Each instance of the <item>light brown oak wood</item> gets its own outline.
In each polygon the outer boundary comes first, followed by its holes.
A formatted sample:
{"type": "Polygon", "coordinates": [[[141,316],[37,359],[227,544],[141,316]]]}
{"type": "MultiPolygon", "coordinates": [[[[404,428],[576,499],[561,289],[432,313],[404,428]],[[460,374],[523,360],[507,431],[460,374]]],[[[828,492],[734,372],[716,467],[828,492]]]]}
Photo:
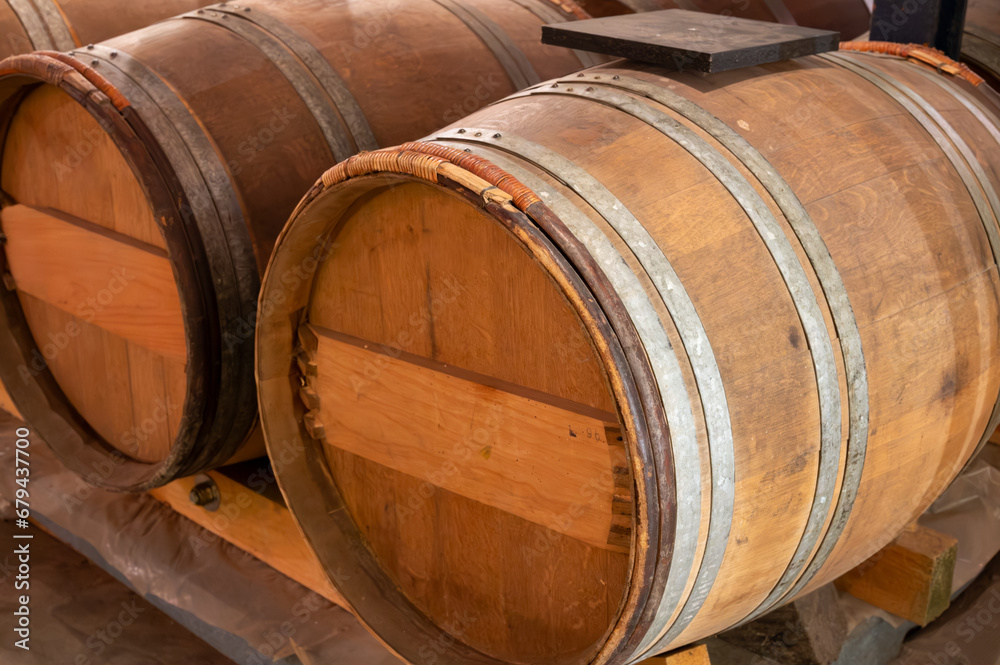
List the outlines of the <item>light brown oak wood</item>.
{"type": "Polygon", "coordinates": [[[836,580],[837,588],[886,611],[924,627],[942,614],[950,604],[958,541],[954,538],[914,524],[888,545],[852,571],[836,580]]]}
{"type": "Polygon", "coordinates": [[[3,156],[6,166],[0,174],[5,192],[16,202],[0,211],[0,224],[8,238],[8,266],[39,351],[18,368],[16,387],[48,365],[74,408],[118,451],[144,463],[164,461],[179,430],[186,389],[186,339],[175,277],[159,230],[140,183],[98,121],[56,87],[43,87],[29,97],[13,120],[3,156]]]}
{"type": "Polygon", "coordinates": [[[691,647],[679,650],[665,655],[652,658],[642,661],[639,665],[712,665],[708,647],[704,645],[698,645],[691,647]]]}
{"type": "MultiPolygon", "coordinates": [[[[43,357],[47,339],[62,334],[67,312],[80,319],[77,294],[68,287],[98,278],[83,255],[65,263],[47,282],[18,286],[31,305],[12,305],[3,325],[10,344],[3,353],[6,374],[29,366],[28,379],[11,382],[12,398],[65,462],[84,475],[103,456],[114,456],[116,473],[103,481],[115,489],[140,490],[218,465],[239,452],[256,422],[252,345],[259,281],[277,234],[304,191],[328,166],[354,153],[417,138],[519,88],[607,59],[539,43],[540,25],[586,16],[569,0],[460,0],[456,2],[372,0],[330,2],[261,0],[192,12],[62,55],[51,54],[11,57],[0,75],[0,95],[5,101],[0,182],[8,205],[23,205],[65,216],[164,251],[169,270],[152,260],[147,280],[167,305],[116,299],[125,316],[96,317],[54,360],[43,357]],[[121,402],[110,414],[95,411],[87,392],[115,394],[121,402]],[[166,398],[181,407],[168,416],[168,427],[153,429],[149,422],[166,398]],[[174,281],[174,295],[162,281],[168,273],[174,281]]],[[[94,0],[67,0],[66,17],[82,31],[100,22],[101,6],[94,0]]],[[[18,243],[40,249],[56,238],[44,228],[25,226],[18,243]]],[[[15,267],[12,282],[32,277],[24,259],[15,267]]],[[[124,7],[122,23],[142,11],[124,7]]]]}
{"type": "MultiPolygon", "coordinates": [[[[210,472],[209,475],[219,488],[221,503],[218,511],[209,511],[191,502],[189,495],[195,484],[194,478],[185,478],[150,491],[151,495],[216,536],[225,540],[265,562],[273,568],[338,605],[345,606],[345,601],[333,587],[297,529],[286,507],[235,481],[220,473],[210,472]]],[[[196,555],[199,549],[211,543],[207,535],[205,541],[189,542],[192,552],[196,555]]]]}
{"type": "MultiPolygon", "coordinates": [[[[1000,147],[996,106],[987,92],[920,64],[892,57],[847,53],[812,57],[704,77],[619,62],[568,76],[503,100],[417,142],[352,158],[331,169],[303,199],[276,246],[262,292],[257,365],[263,427],[269,442],[301,442],[304,458],[277,474],[291,510],[328,571],[355,565],[364,575],[334,581],[365,623],[403,656],[415,661],[426,641],[452,644],[447,656],[466,663],[626,663],[692,643],[804,598],[851,570],[892,540],[939,496],[995,427],[1000,411],[1000,277],[1000,147]],[[447,478],[425,479],[339,450],[337,440],[354,435],[316,426],[315,381],[357,364],[309,357],[316,341],[307,324],[487,377],[617,413],[623,442],[618,465],[627,470],[610,494],[632,504],[631,518],[611,522],[630,551],[625,574],[614,586],[588,572],[597,549],[561,553],[560,585],[553,583],[557,559],[515,555],[510,516],[528,504],[501,512],[447,490],[447,478]],[[598,599],[569,627],[563,612],[587,584],[598,599]],[[535,605],[510,589],[538,584],[555,605],[535,605]],[[459,627],[450,621],[457,610],[477,619],[459,627]],[[296,267],[319,266],[296,281],[296,267]]],[[[390,423],[416,399],[389,380],[369,394],[390,423]]],[[[418,428],[430,444],[412,469],[437,459],[433,451],[469,421],[464,414],[439,429],[418,428]]],[[[355,409],[354,392],[319,397],[319,412],[355,409]]],[[[558,470],[572,474],[578,460],[560,458],[558,470]]]]}
{"type": "Polygon", "coordinates": [[[612,518],[614,476],[606,429],[616,425],[448,374],[446,368],[432,369],[393,358],[393,349],[377,352],[341,341],[314,329],[320,343],[314,357],[319,370],[313,384],[319,399],[318,417],[324,430],[318,436],[338,448],[478,502],[499,509],[592,545],[607,547],[612,518]],[[592,501],[581,501],[581,487],[592,489],[592,501]],[[574,510],[572,521],[564,517],[574,510]]]}
{"type": "Polygon", "coordinates": [[[165,358],[183,363],[187,355],[179,300],[169,260],[163,251],[111,233],[102,233],[100,229],[50,212],[21,205],[5,207],[0,215],[0,224],[6,236],[10,270],[19,290],[165,358]]]}

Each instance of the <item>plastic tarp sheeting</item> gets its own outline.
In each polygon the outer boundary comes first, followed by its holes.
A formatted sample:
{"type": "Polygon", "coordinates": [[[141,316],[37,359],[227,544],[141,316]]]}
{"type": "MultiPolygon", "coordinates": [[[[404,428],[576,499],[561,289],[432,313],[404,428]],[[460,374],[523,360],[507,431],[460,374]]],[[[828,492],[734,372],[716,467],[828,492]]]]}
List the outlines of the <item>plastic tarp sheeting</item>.
{"type": "MultiPolygon", "coordinates": [[[[224,541],[149,496],[112,493],[91,486],[60,465],[42,441],[31,436],[30,504],[33,518],[106,569],[238,663],[249,665],[262,665],[274,662],[333,663],[340,665],[387,665],[400,663],[346,611],[280,573],[244,551],[224,541]]],[[[0,503],[11,503],[15,494],[14,430],[20,423],[0,414],[0,503]]],[[[10,505],[0,507],[0,512],[11,514],[10,505]]]]}

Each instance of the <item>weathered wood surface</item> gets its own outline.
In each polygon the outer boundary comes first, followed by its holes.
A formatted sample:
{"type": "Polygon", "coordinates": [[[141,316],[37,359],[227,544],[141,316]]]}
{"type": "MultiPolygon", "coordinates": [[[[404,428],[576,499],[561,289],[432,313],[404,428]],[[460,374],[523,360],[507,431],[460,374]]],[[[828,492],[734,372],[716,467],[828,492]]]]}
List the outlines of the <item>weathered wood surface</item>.
{"type": "Polygon", "coordinates": [[[21,302],[8,305],[6,371],[12,380],[17,366],[29,366],[28,379],[10,384],[22,412],[81,473],[109,448],[129,457],[107,484],[135,491],[216,465],[236,453],[256,421],[252,341],[259,280],[275,238],[300,197],[326,168],[356,152],[415,138],[526,85],[605,60],[538,43],[540,25],[584,15],[573,3],[544,0],[446,0],[333,2],[261,1],[201,9],[63,56],[37,55],[9,59],[0,86],[10,124],[4,139],[0,180],[7,197],[3,225],[11,225],[11,276],[21,302]],[[121,246],[132,258],[150,257],[136,279],[92,317],[80,315],[121,246]],[[66,227],[18,222],[25,206],[73,225],[74,235],[66,227]],[[51,337],[64,338],[67,327],[75,331],[55,353],[44,352],[51,337]],[[60,249],[37,261],[56,240],[60,249]],[[74,421],[74,410],[90,428],[74,421]],[[30,90],[25,82],[46,84],[30,90]]]}
{"type": "MultiPolygon", "coordinates": [[[[353,561],[369,573],[339,587],[396,650],[416,653],[413,631],[431,635],[460,607],[478,617],[461,641],[503,662],[627,661],[693,643],[827,585],[883,548],[941,494],[995,427],[1000,381],[998,242],[1000,147],[991,97],[965,82],[901,59],[851,53],[828,54],[714,75],[675,74],[646,65],[617,63],[562,78],[501,101],[419,142],[354,158],[332,169],[304,200],[276,248],[261,301],[270,305],[258,328],[258,376],[267,439],[303,443],[304,460],[279,472],[291,508],[328,571],[353,561]],[[303,323],[619,414],[633,501],[629,576],[610,584],[599,567],[625,564],[561,536],[538,557],[524,520],[445,490],[447,478],[422,480],[340,450],[324,419],[325,442],[313,442],[303,424],[302,381],[339,371],[336,359],[300,366],[303,323]],[[279,279],[317,250],[317,237],[327,250],[313,278],[293,285],[279,279]],[[600,601],[569,627],[564,612],[589,584],[600,601]],[[545,579],[544,603],[534,605],[519,592],[545,579]],[[311,472],[323,460],[331,478],[311,472]]],[[[367,398],[405,404],[376,380],[367,398]]],[[[349,418],[378,420],[391,407],[381,406],[349,418]]],[[[334,415],[347,393],[319,407],[334,415]]]]}
{"type": "Polygon", "coordinates": [[[950,603],[958,540],[919,525],[912,525],[891,543],[853,570],[836,580],[837,588],[871,604],[924,627],[938,617],[947,609],[950,603]]]}
{"type": "Polygon", "coordinates": [[[837,590],[831,585],[827,585],[750,623],[722,633],[720,639],[746,650],[777,662],[799,665],[828,665],[836,660],[848,635],[848,625],[846,616],[838,601],[837,590]]]}
{"type": "Polygon", "coordinates": [[[993,0],[969,0],[966,11],[965,30],[962,41],[962,59],[970,64],[996,90],[1000,90],[1000,12],[993,0]]]}
{"type": "Polygon", "coordinates": [[[714,665],[710,657],[709,648],[704,645],[698,645],[696,646],[687,648],[662,656],[656,657],[642,661],[641,665],[714,665]]]}
{"type": "Polygon", "coordinates": [[[273,568],[334,603],[342,606],[346,603],[332,585],[295,525],[287,508],[220,473],[210,471],[209,475],[219,488],[222,500],[219,510],[213,512],[192,503],[188,495],[195,484],[194,478],[184,478],[150,491],[151,495],[208,531],[254,556],[273,568]]]}
{"type": "Polygon", "coordinates": [[[313,385],[319,398],[318,421],[323,424],[321,438],[336,448],[478,502],[493,507],[598,547],[608,547],[614,499],[614,475],[606,429],[616,427],[615,416],[609,413],[602,419],[572,411],[503,390],[483,385],[483,381],[451,375],[445,367],[430,368],[395,358],[399,351],[366,349],[314,329],[320,343],[314,357],[319,370],[313,385]],[[597,499],[582,507],[570,522],[563,518],[579,500],[579,486],[592,481],[597,499]],[[476,433],[491,428],[491,441],[478,443],[476,433]],[[365,368],[378,366],[378,376],[368,380],[365,368]],[[450,465],[461,465],[461,473],[441,473],[450,465]]]}
{"type": "Polygon", "coordinates": [[[66,50],[107,39],[208,4],[207,0],[157,0],[153,2],[137,2],[123,3],[109,0],[10,0],[0,4],[0,30],[3,37],[0,41],[0,58],[38,50],[66,50]]]}

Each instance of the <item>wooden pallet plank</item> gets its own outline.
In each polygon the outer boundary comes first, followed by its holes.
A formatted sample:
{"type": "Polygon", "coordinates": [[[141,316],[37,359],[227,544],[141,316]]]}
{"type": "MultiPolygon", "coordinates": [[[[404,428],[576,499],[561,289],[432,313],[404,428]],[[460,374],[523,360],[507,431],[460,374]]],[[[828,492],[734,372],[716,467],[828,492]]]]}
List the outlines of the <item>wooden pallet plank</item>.
{"type": "Polygon", "coordinates": [[[886,611],[924,626],[942,614],[949,607],[957,550],[957,539],[919,525],[912,525],[893,542],[865,562],[836,581],[837,588],[886,611]]]}

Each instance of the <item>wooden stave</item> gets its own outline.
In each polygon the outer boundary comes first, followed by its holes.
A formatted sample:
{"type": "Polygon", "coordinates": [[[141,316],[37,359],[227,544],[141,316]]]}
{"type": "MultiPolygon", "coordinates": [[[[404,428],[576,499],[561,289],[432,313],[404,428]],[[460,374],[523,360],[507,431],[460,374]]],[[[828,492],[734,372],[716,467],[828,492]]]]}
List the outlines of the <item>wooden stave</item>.
{"type": "MultiPolygon", "coordinates": [[[[333,171],[325,178],[325,182],[317,185],[309,197],[313,202],[322,195],[324,188],[329,187],[352,177],[370,177],[381,172],[391,172],[390,168],[383,170],[377,165],[362,165],[353,160],[355,164],[342,165],[333,171]]],[[[823,569],[820,577],[813,579],[805,589],[807,591],[826,581],[832,576],[838,574],[866,557],[870,553],[870,552],[855,553],[853,563],[847,563],[842,559],[835,562],[837,569],[823,569]]],[[[898,70],[908,73],[906,68],[919,68],[921,65],[904,64],[894,59],[882,58],[875,56],[850,56],[854,59],[872,61],[874,66],[887,68],[889,74],[898,74],[898,70]]],[[[928,489],[926,495],[922,498],[925,504],[933,499],[933,494],[942,491],[953,476],[961,467],[965,459],[953,459],[947,467],[951,470],[943,479],[939,479],[936,483],[932,480],[931,484],[934,489],[928,489]]],[[[467,127],[477,128],[466,130],[470,132],[480,131],[485,135],[487,131],[501,133],[510,128],[504,126],[504,122],[493,122],[491,127],[476,123],[475,118],[482,116],[489,117],[489,110],[478,114],[471,120],[463,124],[467,127]]],[[[638,656],[638,653],[634,652],[624,656],[620,653],[616,654],[605,653],[594,662],[625,662],[638,656]]],[[[267,363],[269,368],[268,372],[274,372],[273,363],[280,363],[280,359],[276,359],[269,355],[269,350],[263,344],[263,337],[258,338],[262,345],[259,349],[259,359],[267,363]]],[[[308,537],[320,530],[315,525],[308,522],[313,516],[306,514],[299,514],[297,518],[301,527],[308,537]]],[[[434,144],[409,144],[401,148],[405,150],[411,150],[418,153],[437,154],[434,144]]],[[[962,88],[965,94],[975,98],[977,94],[960,82],[949,81],[952,87],[962,88]]],[[[284,488],[297,481],[289,474],[278,478],[284,488]]],[[[293,216],[293,220],[285,230],[284,236],[292,236],[295,232],[296,216],[293,216]]],[[[696,639],[698,633],[684,635],[681,640],[669,645],[675,647],[683,644],[685,639],[696,639]]],[[[640,622],[647,629],[651,620],[647,609],[647,613],[640,622]]],[[[267,408],[262,399],[262,410],[266,427],[268,417],[267,408]]],[[[984,225],[981,231],[984,241],[987,234],[986,220],[980,220],[980,224],[984,225]]],[[[880,546],[880,542],[871,542],[865,546],[874,551],[880,546]]],[[[615,66],[610,66],[606,69],[610,74],[621,73],[615,66]]],[[[880,535],[881,540],[891,539],[892,533],[880,535]]],[[[280,256],[282,249],[279,243],[275,256],[280,256]]],[[[971,457],[972,449],[967,447],[964,453],[971,457]]],[[[663,649],[668,644],[659,644],[655,650],[663,649]]],[[[992,154],[995,160],[1000,154],[995,149],[992,154]]],[[[290,502],[294,515],[295,511],[295,500],[290,502]]],[[[726,626],[715,626],[711,632],[724,628],[726,626]]],[[[991,270],[995,271],[996,262],[994,258],[991,270]]],[[[976,233],[976,225],[972,224],[972,232],[976,233]]],[[[473,144],[468,141],[464,144],[471,148],[473,144]]],[[[261,323],[262,329],[266,324],[262,318],[261,323]]],[[[986,437],[992,428],[987,427],[986,437]]],[[[923,76],[924,72],[920,71],[915,73],[923,76]]],[[[647,79],[655,79],[655,76],[647,76],[647,79]]],[[[500,102],[498,106],[503,106],[507,102],[500,102]]],[[[456,134],[452,133],[448,138],[454,138],[456,134]]],[[[784,601],[790,600],[792,596],[790,594],[784,601]]],[[[431,135],[431,140],[440,135],[431,135]]],[[[322,557],[324,552],[320,551],[317,553],[322,557]]],[[[485,157],[489,159],[490,155],[486,152],[485,157]]],[[[985,103],[986,98],[979,96],[985,103]]],[[[453,127],[462,127],[462,123],[453,127]]],[[[450,143],[445,143],[450,146],[456,144],[450,143]]],[[[630,645],[635,647],[635,641],[630,645]]],[[[709,630],[703,627],[702,631],[709,630]]],[[[920,91],[927,93],[926,89],[920,91]]],[[[960,454],[955,453],[955,458],[960,454]]],[[[919,514],[919,509],[914,515],[919,514]]],[[[570,84],[573,81],[565,81],[570,84]]],[[[508,119],[511,114],[507,114],[508,119]]],[[[994,400],[994,404],[998,402],[994,400]]]]}
{"type": "Polygon", "coordinates": [[[0,48],[0,58],[36,50],[66,50],[107,39],[148,25],[186,11],[193,10],[206,3],[196,0],[170,0],[154,3],[136,3],[125,8],[109,3],[101,3],[89,0],[9,0],[0,11],[8,40],[4,48],[0,48]]]}
{"type": "Polygon", "coordinates": [[[995,90],[1000,90],[1000,14],[995,5],[987,0],[971,0],[966,11],[964,32],[962,46],[962,59],[971,65],[974,70],[985,78],[988,84],[995,90]]]}
{"type": "MultiPolygon", "coordinates": [[[[64,2],[60,5],[54,0],[13,0],[0,7],[0,29],[6,38],[0,51],[0,58],[27,52],[54,48],[69,49],[90,42],[100,41],[141,27],[184,11],[195,9],[202,3],[198,0],[172,0],[155,4],[137,3],[129,6],[124,13],[120,7],[97,8],[95,2],[64,2]]],[[[0,401],[5,409],[18,416],[16,408],[4,389],[0,386],[0,401]]]]}
{"type": "MultiPolygon", "coordinates": [[[[215,259],[205,253],[204,238],[180,237],[177,230],[185,225],[178,220],[192,210],[185,187],[177,182],[178,165],[164,154],[157,138],[144,118],[139,105],[131,105],[118,89],[95,70],[103,70],[108,77],[125,83],[127,79],[122,72],[122,66],[142,67],[129,54],[142,54],[144,63],[155,63],[142,68],[149,72],[148,80],[156,81],[159,77],[156,63],[169,63],[174,57],[173,52],[161,53],[160,59],[148,58],[143,46],[149,31],[159,35],[172,31],[182,37],[208,22],[197,20],[197,11],[190,16],[177,18],[107,43],[82,49],[69,55],[51,53],[33,56],[37,61],[29,64],[13,62],[6,74],[11,77],[19,73],[19,66],[37,79],[69,89],[52,71],[70,72],[65,65],[89,78],[107,112],[111,99],[119,106],[118,115],[126,118],[130,137],[119,141],[147,144],[149,152],[158,155],[155,166],[147,166],[155,180],[160,172],[174,189],[167,199],[181,202],[165,210],[158,208],[161,219],[176,220],[167,225],[174,235],[172,256],[196,254],[197,260],[184,259],[188,264],[211,267],[197,278],[189,266],[175,271],[187,311],[216,312],[203,315],[184,317],[186,326],[189,318],[199,322],[195,327],[185,327],[189,350],[188,367],[205,367],[207,374],[195,372],[189,378],[184,421],[187,425],[168,458],[159,464],[134,462],[112,452],[115,467],[127,469],[110,477],[94,476],[92,472],[94,461],[74,463],[81,450],[79,433],[67,434],[73,428],[83,431],[82,439],[98,450],[113,451],[112,447],[101,441],[78,420],[70,419],[74,427],[59,427],[60,434],[47,437],[57,445],[63,436],[74,441],[62,456],[65,462],[100,485],[122,490],[139,491],[163,484],[180,474],[187,475],[218,465],[233,456],[248,438],[256,419],[256,404],[253,394],[253,358],[245,335],[229,330],[236,321],[253,334],[253,313],[256,306],[259,274],[264,268],[274,236],[303,188],[335,158],[329,151],[318,151],[310,162],[312,172],[302,177],[301,184],[282,194],[284,202],[277,205],[245,198],[245,192],[255,189],[267,169],[261,164],[251,175],[256,181],[241,181],[233,192],[239,201],[227,217],[231,220],[249,216],[248,210],[258,212],[256,223],[230,223],[229,241],[216,242],[215,259]],[[227,275],[236,272],[234,287],[221,292],[243,293],[225,312],[217,302],[221,290],[212,283],[213,276],[227,275]],[[219,247],[231,247],[243,254],[242,268],[222,268],[228,259],[219,247]],[[239,348],[226,359],[227,339],[235,339],[239,348]],[[199,423],[211,424],[214,429],[208,434],[198,434],[199,423]],[[237,386],[237,390],[211,389],[222,385],[237,386]],[[192,395],[203,393],[208,397],[193,401],[192,395]],[[197,347],[198,358],[190,357],[191,347],[197,347]],[[223,361],[210,361],[222,355],[223,361]]],[[[570,3],[555,3],[548,0],[530,0],[544,5],[536,11],[530,11],[530,2],[519,2],[506,12],[518,12],[517,22],[511,24],[513,34],[526,20],[519,12],[539,23],[554,11],[572,19],[572,11],[581,12],[570,3]]],[[[387,129],[401,135],[416,135],[440,123],[441,119],[424,117],[416,122],[420,130],[409,130],[382,109],[375,109],[376,124],[383,132],[387,129]]],[[[201,134],[196,124],[206,108],[181,102],[174,111],[191,114],[192,128],[188,136],[201,134]]],[[[558,67],[568,71],[579,66],[577,57],[561,51],[552,63],[542,62],[546,68],[558,67]]],[[[296,111],[294,120],[300,127],[299,131],[321,137],[309,112],[296,111]]],[[[22,410],[29,419],[44,423],[46,407],[35,404],[22,410]]],[[[209,178],[219,182],[230,183],[227,160],[222,157],[222,169],[209,178]]],[[[252,43],[244,42],[251,55],[256,52],[266,66],[274,67],[252,43]]],[[[456,107],[462,103],[462,96],[473,91],[471,87],[454,92],[456,107]]],[[[269,14],[267,2],[250,6],[262,16],[269,14]]],[[[51,400],[65,400],[65,395],[50,385],[51,400]]],[[[279,21],[288,21],[295,11],[294,7],[277,16],[279,21]]],[[[269,76],[280,85],[289,85],[279,72],[269,76]]],[[[229,157],[238,157],[236,142],[226,148],[229,157]]],[[[486,94],[497,97],[507,92],[502,85],[498,90],[488,90],[486,94]]],[[[291,22],[293,34],[309,21],[300,19],[297,24],[291,22]]],[[[181,40],[174,41],[174,51],[185,51],[181,40]]],[[[515,37],[522,44],[532,41],[526,34],[515,37]]],[[[365,143],[360,146],[352,144],[352,151],[375,146],[365,143]]],[[[536,62],[540,62],[537,51],[530,55],[536,62]]],[[[332,57],[333,47],[327,46],[327,57],[332,57]]],[[[171,85],[183,77],[175,74],[171,85]]],[[[339,112],[325,112],[339,119],[339,112]]],[[[220,13],[236,11],[221,7],[220,13]]],[[[213,237],[222,238],[224,234],[213,232],[213,237]]],[[[160,64],[160,69],[169,68],[167,64],[160,64]]],[[[170,91],[163,85],[163,95],[170,91]]],[[[178,149],[185,150],[183,140],[178,149]]],[[[273,161],[266,165],[274,170],[273,161]]],[[[162,182],[154,188],[163,189],[162,182]]],[[[85,85],[75,80],[74,85],[85,85]]]]}

